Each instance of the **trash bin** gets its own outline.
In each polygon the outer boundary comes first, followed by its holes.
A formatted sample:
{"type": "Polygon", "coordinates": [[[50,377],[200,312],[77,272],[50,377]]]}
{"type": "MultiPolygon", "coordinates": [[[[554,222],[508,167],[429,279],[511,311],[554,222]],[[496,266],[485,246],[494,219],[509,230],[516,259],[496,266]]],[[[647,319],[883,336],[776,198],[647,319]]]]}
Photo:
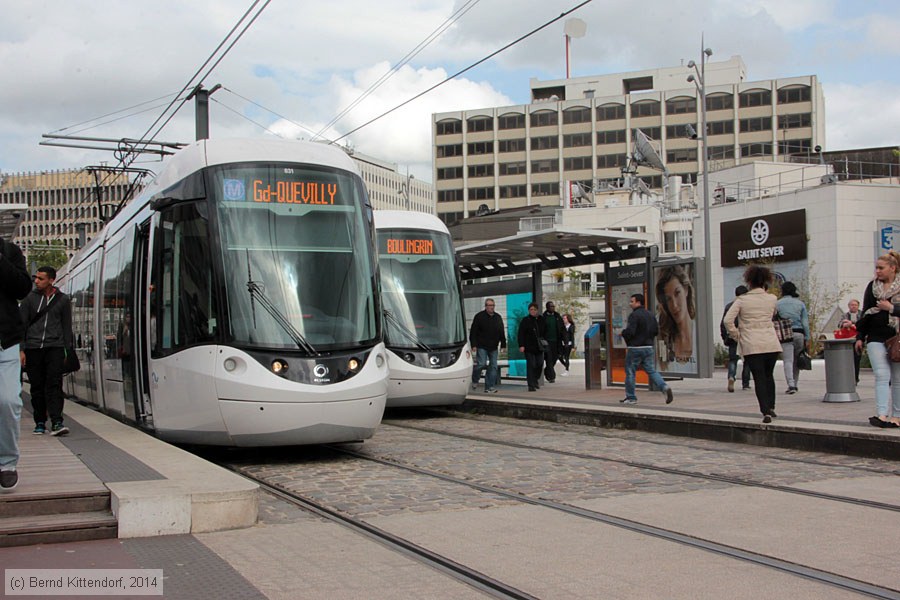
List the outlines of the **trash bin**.
{"type": "Polygon", "coordinates": [[[586,390],[595,389],[602,389],[602,369],[604,368],[603,351],[603,336],[601,324],[594,323],[587,331],[584,335],[585,384],[586,390]]]}
{"type": "Polygon", "coordinates": [[[855,338],[823,340],[826,377],[826,393],[822,402],[851,402],[860,401],[856,388],[855,378],[854,353],[855,338]]]}

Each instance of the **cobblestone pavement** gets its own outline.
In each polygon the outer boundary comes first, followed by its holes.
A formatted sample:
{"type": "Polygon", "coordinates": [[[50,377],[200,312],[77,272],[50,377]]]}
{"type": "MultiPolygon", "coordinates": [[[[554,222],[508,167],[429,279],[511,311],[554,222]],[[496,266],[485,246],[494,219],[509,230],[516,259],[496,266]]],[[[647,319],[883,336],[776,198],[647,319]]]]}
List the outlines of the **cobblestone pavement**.
{"type": "MultiPolygon", "coordinates": [[[[731,484],[654,471],[614,462],[557,454],[537,449],[517,448],[406,428],[392,423],[542,447],[562,451],[710,474],[749,479],[777,485],[785,485],[861,477],[894,477],[899,465],[889,461],[732,444],[618,430],[599,430],[588,426],[530,423],[495,417],[445,416],[387,421],[370,441],[356,447],[363,454],[395,460],[480,483],[550,500],[572,502],[634,494],[673,493],[730,488],[731,484]]],[[[298,455],[252,453],[239,466],[248,473],[360,518],[424,512],[469,510],[514,505],[514,501],[388,466],[365,461],[320,448],[298,455]]],[[[288,522],[296,509],[272,497],[261,504],[262,522],[288,522]]]]}

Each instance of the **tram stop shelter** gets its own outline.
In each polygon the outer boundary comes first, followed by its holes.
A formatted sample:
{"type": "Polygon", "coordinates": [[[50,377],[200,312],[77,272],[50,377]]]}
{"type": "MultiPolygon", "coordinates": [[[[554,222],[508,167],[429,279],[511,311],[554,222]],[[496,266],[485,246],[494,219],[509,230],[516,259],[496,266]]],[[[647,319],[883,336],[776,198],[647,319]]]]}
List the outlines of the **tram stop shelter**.
{"type": "MultiPolygon", "coordinates": [[[[652,244],[652,235],[646,234],[597,229],[581,229],[558,226],[538,231],[521,232],[514,236],[456,247],[456,256],[461,277],[464,282],[482,278],[531,273],[531,292],[535,302],[542,305],[542,271],[549,270],[567,269],[594,264],[608,264],[615,261],[642,259],[649,261],[657,259],[658,248],[652,244]]],[[[490,282],[491,293],[502,291],[504,282],[490,282]]]]}

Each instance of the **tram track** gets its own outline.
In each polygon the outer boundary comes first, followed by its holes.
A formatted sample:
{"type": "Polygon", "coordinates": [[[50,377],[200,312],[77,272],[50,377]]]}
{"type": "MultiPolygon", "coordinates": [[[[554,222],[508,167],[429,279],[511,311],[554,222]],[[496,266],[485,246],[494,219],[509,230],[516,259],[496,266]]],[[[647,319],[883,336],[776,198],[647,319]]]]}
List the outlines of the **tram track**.
{"type": "Polygon", "coordinates": [[[711,473],[705,473],[655,465],[643,462],[564,450],[548,447],[501,440],[468,434],[450,432],[414,425],[391,422],[384,425],[438,435],[520,449],[538,451],[580,459],[601,461],[678,476],[769,490],[800,495],[819,499],[896,512],[900,512],[900,505],[892,504],[859,498],[832,494],[755,480],[711,473]]]}
{"type": "MultiPolygon", "coordinates": [[[[851,466],[843,465],[837,465],[820,461],[773,455],[764,455],[767,460],[833,468],[851,468],[857,471],[863,471],[881,475],[900,475],[900,469],[894,469],[888,471],[865,466],[855,465],[851,466]]],[[[475,417],[467,413],[462,413],[451,410],[432,409],[420,409],[420,412],[439,415],[443,417],[477,420],[488,419],[494,423],[502,422],[493,419],[505,417],[496,417],[489,415],[481,415],[475,417]]],[[[710,447],[682,442],[666,442],[655,439],[644,439],[635,437],[627,439],[645,444],[709,451],[710,447]]],[[[717,448],[715,452],[726,453],[733,455],[760,456],[760,454],[743,450],[717,448]]],[[[556,423],[548,422],[536,425],[525,422],[518,422],[515,426],[539,430],[547,430],[541,425],[559,425],[556,423]]],[[[593,430],[590,435],[600,438],[620,441],[624,438],[619,436],[607,435],[593,430]]],[[[396,420],[386,419],[382,424],[395,424],[396,420]]],[[[592,426],[594,430],[599,429],[592,426]]]]}
{"type": "MultiPolygon", "coordinates": [[[[391,533],[362,520],[277,485],[230,464],[219,462],[219,465],[255,482],[266,492],[301,509],[314,514],[330,522],[341,525],[362,536],[386,546],[394,551],[433,568],[492,597],[504,600],[538,600],[537,597],[505,583],[397,535],[391,533]]],[[[330,449],[340,451],[339,447],[330,449]]]]}
{"type": "Polygon", "coordinates": [[[421,475],[464,486],[483,492],[560,512],[565,514],[616,527],[647,536],[660,539],[776,570],[832,587],[850,591],[875,598],[900,600],[900,591],[880,586],[842,575],[725,544],[605,513],[528,495],[455,477],[447,474],[393,460],[373,456],[338,446],[327,446],[333,451],[355,458],[401,469],[421,475]]]}

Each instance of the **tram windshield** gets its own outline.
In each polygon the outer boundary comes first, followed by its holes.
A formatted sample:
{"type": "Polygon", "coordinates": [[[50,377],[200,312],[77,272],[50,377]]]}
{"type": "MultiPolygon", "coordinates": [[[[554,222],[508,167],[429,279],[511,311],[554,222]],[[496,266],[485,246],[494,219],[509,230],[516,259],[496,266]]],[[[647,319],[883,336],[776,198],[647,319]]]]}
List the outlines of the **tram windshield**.
{"type": "Polygon", "coordinates": [[[378,300],[374,293],[370,238],[363,214],[364,190],[357,178],[346,172],[333,169],[292,165],[225,165],[211,170],[213,197],[217,206],[218,223],[232,342],[256,347],[300,349],[308,354],[373,343],[378,337],[378,300]]]}
{"type": "Polygon", "coordinates": [[[423,345],[430,348],[463,344],[466,338],[452,244],[448,235],[433,231],[401,229],[377,229],[382,295],[386,317],[384,321],[386,343],[393,348],[421,349],[423,345]]]}

